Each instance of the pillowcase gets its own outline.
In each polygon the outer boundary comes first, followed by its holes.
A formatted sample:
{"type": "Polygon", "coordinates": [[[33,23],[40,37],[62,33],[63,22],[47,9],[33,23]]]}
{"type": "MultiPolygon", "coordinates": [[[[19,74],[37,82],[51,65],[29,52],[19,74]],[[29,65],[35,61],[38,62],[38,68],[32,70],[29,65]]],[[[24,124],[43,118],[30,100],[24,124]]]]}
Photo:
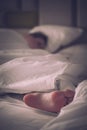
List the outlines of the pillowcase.
{"type": "Polygon", "coordinates": [[[60,49],[60,46],[66,45],[72,42],[78,38],[82,35],[83,31],[81,28],[69,27],[64,26],[52,25],[43,25],[35,27],[33,29],[28,32],[30,33],[41,32],[47,36],[48,36],[48,44],[46,49],[50,52],[55,52],[59,47],[60,49]]]}
{"type": "Polygon", "coordinates": [[[21,34],[11,29],[0,29],[0,48],[1,50],[10,49],[27,49],[28,47],[27,42],[21,34]]]}

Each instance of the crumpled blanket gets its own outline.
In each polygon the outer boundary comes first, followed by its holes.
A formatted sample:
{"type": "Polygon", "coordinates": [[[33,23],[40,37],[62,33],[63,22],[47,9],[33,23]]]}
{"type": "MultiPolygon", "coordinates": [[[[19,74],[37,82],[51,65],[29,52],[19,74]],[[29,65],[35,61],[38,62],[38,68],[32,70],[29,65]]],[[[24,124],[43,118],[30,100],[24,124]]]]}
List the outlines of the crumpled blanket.
{"type": "Polygon", "coordinates": [[[74,99],[71,103],[63,108],[58,116],[54,119],[48,122],[41,130],[87,130],[87,80],[84,80],[84,81],[80,83],[76,89],[76,91],[74,99]]]}
{"type": "Polygon", "coordinates": [[[1,65],[0,70],[0,93],[18,93],[22,94],[23,93],[27,93],[33,91],[43,91],[56,88],[55,87],[55,80],[56,76],[62,74],[65,69],[67,65],[67,63],[65,62],[57,61],[53,56],[48,54],[49,55],[37,56],[33,56],[17,58],[6,63],[1,65]]]}
{"type": "MultiPolygon", "coordinates": [[[[43,56],[43,58],[34,56],[35,57],[24,57],[15,59],[4,64],[0,66],[0,93],[20,93],[20,94],[33,91],[44,91],[55,88],[54,81],[55,83],[55,77],[63,73],[63,72],[67,66],[67,63],[65,62],[58,61],[50,55],[45,55],[47,56],[43,56]]],[[[87,79],[79,84],[75,91],[76,91],[74,99],[71,103],[63,108],[58,116],[54,118],[45,125],[40,129],[43,130],[87,130],[87,79]]]]}

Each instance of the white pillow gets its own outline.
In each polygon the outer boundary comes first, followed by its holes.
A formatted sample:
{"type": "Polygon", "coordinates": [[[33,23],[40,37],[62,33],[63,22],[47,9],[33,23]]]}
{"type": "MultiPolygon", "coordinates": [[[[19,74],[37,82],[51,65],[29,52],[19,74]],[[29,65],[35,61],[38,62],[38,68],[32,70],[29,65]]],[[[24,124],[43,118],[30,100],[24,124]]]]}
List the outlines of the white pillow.
{"type": "Polygon", "coordinates": [[[79,28],[69,27],[64,26],[52,25],[42,25],[40,26],[34,27],[33,29],[29,31],[29,33],[40,32],[41,32],[46,35],[48,36],[48,45],[46,49],[50,52],[54,52],[56,50],[61,46],[59,45],[65,45],[70,43],[82,35],[83,31],[83,30],[79,28]]]}
{"type": "Polygon", "coordinates": [[[21,34],[11,29],[0,29],[0,48],[1,50],[8,49],[27,49],[28,47],[27,42],[21,34]]]}

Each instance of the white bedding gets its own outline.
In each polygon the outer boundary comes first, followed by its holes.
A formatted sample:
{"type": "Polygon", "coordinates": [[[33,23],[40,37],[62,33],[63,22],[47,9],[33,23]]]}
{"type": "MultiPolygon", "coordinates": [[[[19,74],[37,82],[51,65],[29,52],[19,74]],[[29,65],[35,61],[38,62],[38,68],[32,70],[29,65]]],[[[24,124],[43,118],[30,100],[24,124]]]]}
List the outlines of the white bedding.
{"type": "Polygon", "coordinates": [[[45,55],[49,53],[46,51],[45,51],[38,49],[40,50],[36,49],[38,50],[34,50],[27,48],[29,49],[8,49],[0,50],[0,64],[2,64],[15,58],[23,57],[27,56],[31,56],[36,55],[34,56],[38,55],[36,56],[41,55],[45,55]]]}
{"type": "Polygon", "coordinates": [[[47,112],[40,111],[36,111],[31,108],[27,107],[23,102],[16,99],[12,98],[8,96],[4,96],[6,97],[0,98],[0,130],[16,130],[14,129],[19,130],[40,130],[42,127],[43,126],[52,119],[56,117],[56,114],[54,114],[47,112]]]}
{"type": "Polygon", "coordinates": [[[52,113],[41,111],[37,111],[31,108],[26,106],[23,102],[16,99],[10,98],[12,97],[5,96],[4,98],[0,98],[0,129],[3,130],[15,130],[16,127],[16,130],[22,129],[21,130],[57,130],[87,130],[87,81],[84,81],[84,82],[80,84],[76,90],[76,95],[72,103],[61,110],[60,114],[59,115],[52,113]]]}
{"type": "MultiPolygon", "coordinates": [[[[28,51],[28,56],[26,57],[17,58],[5,63],[0,66],[0,95],[1,93],[0,100],[0,129],[3,130],[15,130],[16,127],[16,130],[22,129],[20,130],[38,130],[42,128],[46,123],[57,116],[57,114],[53,113],[46,112],[42,111],[36,111],[31,108],[28,107],[21,101],[8,96],[9,95],[2,96],[3,94],[11,92],[14,93],[24,93],[32,91],[44,91],[55,88],[54,84],[55,78],[57,75],[62,73],[65,68],[66,68],[67,64],[60,61],[57,61],[56,58],[49,54],[41,51],[42,56],[41,54],[40,56],[40,50],[38,53],[34,51],[34,54],[33,51],[29,52],[28,51]]],[[[7,56],[6,54],[2,53],[3,56],[7,56]]],[[[14,53],[9,52],[9,54],[11,54],[12,55],[14,53]]]]}
{"type": "Polygon", "coordinates": [[[75,96],[73,102],[68,105],[62,109],[59,115],[55,118],[46,124],[41,130],[87,130],[87,80],[84,81],[77,86],[79,87],[77,87],[75,96]]]}
{"type": "MultiPolygon", "coordinates": [[[[3,96],[0,96],[0,129],[3,130],[31,130],[87,130],[87,81],[84,81],[77,87],[75,97],[72,103],[67,106],[61,110],[60,114],[51,113],[37,110],[31,108],[26,106],[23,102],[17,99],[11,97],[7,95],[3,96]]],[[[7,93],[5,92],[22,93],[33,91],[43,91],[51,89],[56,89],[54,85],[55,77],[61,74],[67,66],[66,62],[57,61],[55,56],[49,55],[50,54],[45,54],[41,56],[35,56],[35,55],[24,57],[18,58],[8,62],[0,66],[0,91],[1,95],[7,93]]]]}
{"type": "MultiPolygon", "coordinates": [[[[33,109],[25,105],[24,102],[5,93],[14,93],[21,94],[33,91],[47,91],[51,89],[56,89],[54,83],[55,85],[55,77],[63,73],[68,64],[69,63],[63,62],[66,61],[70,61],[70,59],[78,62],[81,63],[84,55],[86,60],[86,48],[84,52],[83,50],[82,52],[82,46],[77,52],[77,49],[75,46],[74,50],[74,55],[72,55],[73,53],[73,49],[68,51],[66,48],[65,52],[60,53],[62,54],[54,55],[48,54],[48,52],[40,50],[33,50],[27,49],[26,43],[25,45],[24,42],[24,38],[23,41],[23,48],[21,48],[21,50],[17,48],[16,49],[18,43],[21,43],[16,41],[17,44],[11,44],[13,41],[13,37],[11,42],[8,41],[9,44],[7,44],[8,50],[2,49],[4,50],[0,50],[0,65],[0,77],[0,130],[87,130],[87,81],[83,81],[82,83],[78,85],[75,96],[73,102],[62,109],[60,113],[52,113],[33,109]],[[80,58],[79,59],[79,54],[82,54],[80,58]],[[11,49],[9,49],[10,45],[12,45],[11,49]]],[[[1,47],[4,48],[4,44],[1,44],[1,47]]],[[[14,42],[16,38],[14,36],[14,42]]],[[[16,34],[13,31],[14,35],[16,34]]],[[[19,47],[20,49],[21,44],[19,46],[19,47]]],[[[6,36],[7,38],[7,34],[6,32],[6,36]]],[[[65,40],[64,38],[64,42],[65,44],[65,40]]],[[[7,43],[7,41],[3,43],[7,43]]],[[[10,29],[9,32],[10,34],[10,29]]]]}
{"type": "Polygon", "coordinates": [[[56,60],[56,57],[50,54],[41,55],[37,55],[33,54],[32,55],[25,57],[17,58],[10,61],[2,65],[1,64],[0,71],[0,93],[8,92],[19,93],[25,93],[33,91],[43,91],[51,89],[54,89],[55,87],[54,83],[55,81],[56,76],[61,74],[64,71],[68,64],[65,62],[63,62],[56,60]]]}

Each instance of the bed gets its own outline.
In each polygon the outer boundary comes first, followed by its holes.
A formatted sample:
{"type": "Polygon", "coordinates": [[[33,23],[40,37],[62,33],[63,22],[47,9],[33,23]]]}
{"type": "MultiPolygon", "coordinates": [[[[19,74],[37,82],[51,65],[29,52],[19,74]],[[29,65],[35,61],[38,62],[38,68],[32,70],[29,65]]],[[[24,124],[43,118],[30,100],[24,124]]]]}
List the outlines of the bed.
{"type": "Polygon", "coordinates": [[[56,76],[61,75],[64,71],[70,62],[75,64],[79,63],[79,64],[83,63],[83,56],[84,56],[86,62],[86,49],[84,50],[84,46],[86,48],[86,44],[80,46],[74,47],[72,46],[70,50],[70,48],[53,55],[51,53],[56,51],[56,48],[60,48],[61,43],[65,48],[65,46],[76,40],[78,38],[83,34],[83,29],[79,28],[75,28],[71,27],[46,25],[44,26],[38,26],[28,32],[31,33],[38,31],[42,31],[48,35],[46,31],[47,29],[50,32],[49,37],[50,37],[48,42],[49,42],[48,46],[45,51],[37,49],[37,50],[28,49],[28,47],[26,43],[26,41],[20,34],[13,30],[7,29],[1,29],[0,32],[10,36],[9,34],[11,34],[12,39],[8,38],[8,43],[4,36],[4,42],[1,36],[1,39],[3,44],[1,44],[0,57],[1,57],[0,66],[0,129],[3,130],[20,130],[18,129],[25,130],[74,130],[86,130],[87,128],[87,80],[83,80],[78,86],[75,90],[76,92],[75,96],[72,102],[68,105],[63,108],[60,113],[53,113],[35,109],[32,108],[27,106],[22,100],[24,94],[27,93],[34,91],[47,91],[59,89],[55,87],[55,80],[56,76]],[[4,49],[4,44],[7,44],[8,49],[4,49]],[[18,43],[13,45],[15,45],[16,46],[11,46],[12,41],[13,43],[18,43]],[[52,36],[55,36],[55,41],[53,41],[52,36]],[[82,57],[78,58],[80,52],[82,57]],[[73,49],[74,51],[74,55],[72,55],[73,53],[73,49]],[[82,48],[83,46],[83,50],[82,52],[82,48]],[[68,35],[68,40],[67,38],[68,35]],[[50,45],[51,42],[51,47],[50,45]]]}
{"type": "MultiPolygon", "coordinates": [[[[37,32],[41,32],[45,34],[48,38],[48,45],[44,51],[39,49],[35,50],[30,49],[25,38],[24,39],[25,31],[20,34],[22,28],[15,30],[17,29],[0,28],[0,130],[59,130],[87,130],[87,79],[84,80],[78,84],[77,88],[74,88],[73,85],[69,88],[75,90],[75,95],[73,101],[68,105],[62,108],[60,113],[54,113],[32,108],[26,105],[22,100],[25,93],[33,92],[37,91],[42,92],[54,90],[61,90],[65,88],[58,88],[56,83],[57,77],[61,77],[67,67],[68,67],[69,63],[83,65],[87,66],[87,25],[87,14],[85,13],[87,9],[87,0],[80,0],[67,0],[65,4],[63,0],[55,0],[55,2],[51,0],[49,5],[49,0],[43,1],[38,0],[39,4],[39,24],[42,26],[37,26],[29,30],[26,27],[26,34],[37,32]],[[47,10],[49,6],[49,11],[47,10]]],[[[21,7],[22,13],[25,11],[21,7]]],[[[87,77],[87,70],[85,70],[86,75],[87,77]]],[[[19,7],[20,3],[18,1],[19,5],[16,7],[19,7]]],[[[83,76],[79,78],[84,78],[83,76]]],[[[2,13],[1,16],[2,18],[2,13]]]]}

